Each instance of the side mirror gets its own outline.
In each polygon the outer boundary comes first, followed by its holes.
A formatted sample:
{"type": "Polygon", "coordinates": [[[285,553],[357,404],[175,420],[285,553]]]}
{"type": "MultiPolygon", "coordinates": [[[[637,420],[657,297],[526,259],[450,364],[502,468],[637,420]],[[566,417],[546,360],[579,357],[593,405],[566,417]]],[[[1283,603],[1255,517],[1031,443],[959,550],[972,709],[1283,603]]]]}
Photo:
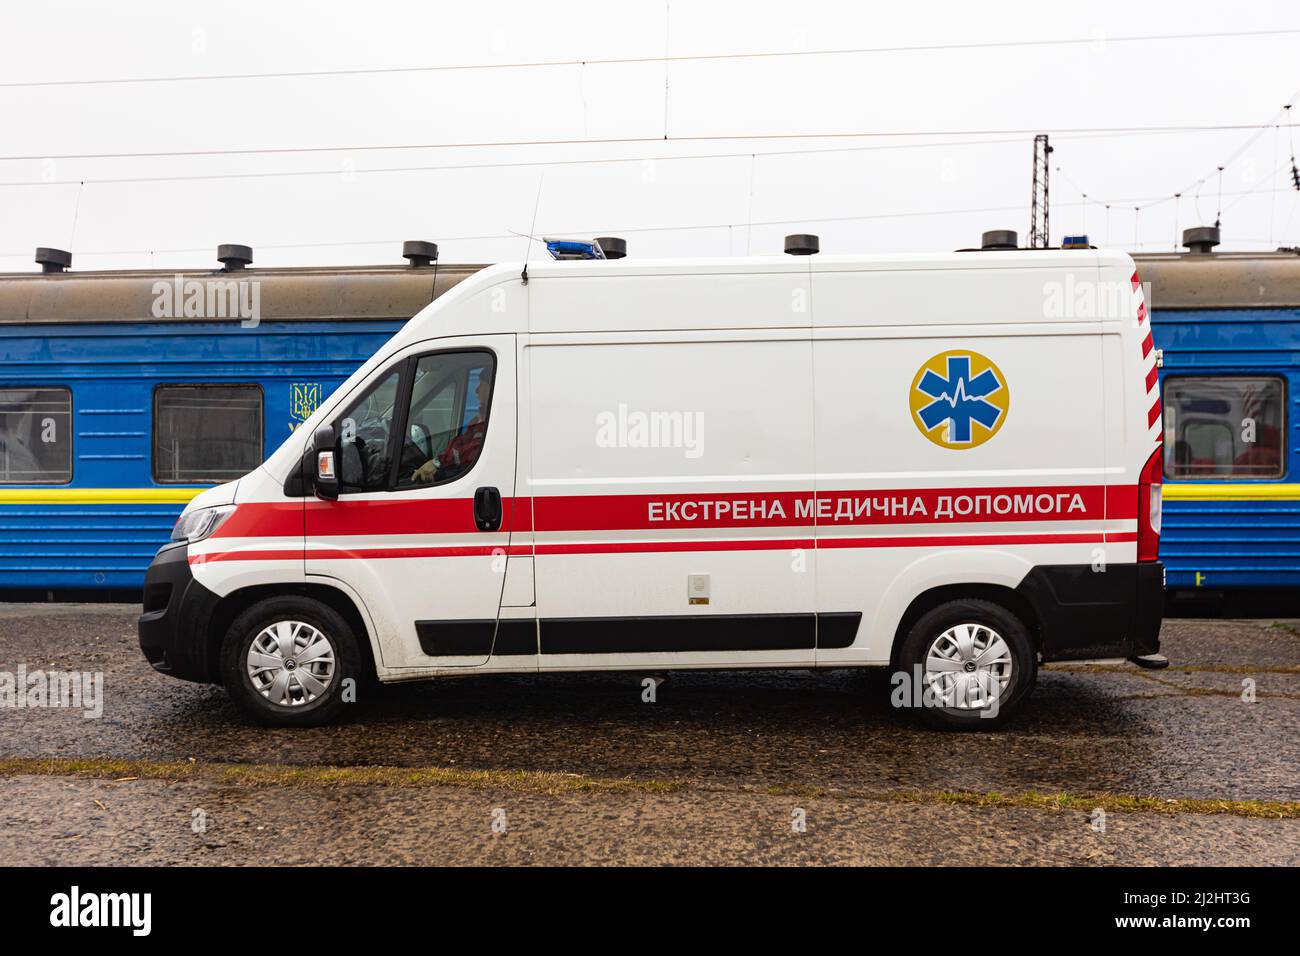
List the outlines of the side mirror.
{"type": "Polygon", "coordinates": [[[334,427],[327,424],[318,427],[313,435],[315,465],[311,473],[313,491],[318,498],[325,500],[337,500],[339,493],[338,468],[338,450],[334,427]]]}

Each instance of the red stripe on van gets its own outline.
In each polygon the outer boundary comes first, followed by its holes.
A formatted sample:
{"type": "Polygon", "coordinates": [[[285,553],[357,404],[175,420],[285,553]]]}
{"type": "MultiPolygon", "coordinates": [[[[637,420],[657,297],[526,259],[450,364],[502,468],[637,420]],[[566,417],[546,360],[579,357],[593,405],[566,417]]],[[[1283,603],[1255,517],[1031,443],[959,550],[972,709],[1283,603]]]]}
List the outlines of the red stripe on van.
{"type": "Polygon", "coordinates": [[[253,551],[211,552],[200,554],[189,554],[187,560],[191,566],[220,561],[253,560],[282,561],[302,561],[304,556],[303,548],[291,549],[253,551]]]}
{"type": "MultiPolygon", "coordinates": [[[[1136,486],[1063,486],[903,489],[822,492],[814,498],[812,492],[782,492],[549,496],[529,498],[505,498],[502,532],[517,531],[650,531],[692,528],[760,528],[914,524],[986,522],[1073,521],[1136,517],[1136,486]],[[953,503],[981,501],[981,508],[958,514],[953,503]],[[907,502],[907,510],[876,509],[876,502],[907,502]],[[1043,495],[1052,500],[1052,510],[1040,511],[1036,507],[1043,495]],[[949,513],[938,516],[940,499],[947,499],[949,513]],[[1016,503],[1032,499],[1032,510],[1021,511],[1016,503]],[[815,501],[821,510],[816,516],[805,508],[815,501]],[[1068,511],[1077,494],[1080,507],[1068,511]],[[995,503],[1006,509],[1003,513],[991,509],[995,503]]],[[[397,499],[244,503],[215,532],[212,538],[303,537],[476,534],[471,499],[397,499]]]]}
{"type": "Polygon", "coordinates": [[[1106,501],[1106,520],[1135,520],[1138,516],[1138,488],[1135,484],[1127,486],[1113,486],[1108,489],[1106,501]]]}
{"type": "Polygon", "coordinates": [[[852,538],[824,538],[818,540],[817,548],[927,547],[1029,544],[1103,543],[1109,541],[1136,540],[1136,532],[1127,533],[1084,532],[1086,533],[1034,534],[1006,535],[1008,534],[901,536],[852,538]]]}
{"type": "Polygon", "coordinates": [[[1142,350],[1143,358],[1146,358],[1154,348],[1153,339],[1149,330],[1142,342],[1142,350]]]}
{"type": "Polygon", "coordinates": [[[598,542],[580,542],[551,544],[539,543],[534,546],[534,553],[541,555],[625,553],[658,553],[671,552],[811,549],[816,546],[812,538],[792,538],[788,539],[735,539],[723,541],[684,540],[678,541],[598,542]]]}
{"type": "Polygon", "coordinates": [[[1154,364],[1147,374],[1146,381],[1147,389],[1148,393],[1155,388],[1158,381],[1159,370],[1154,364]]]}
{"type": "Polygon", "coordinates": [[[532,549],[527,546],[518,545],[508,548],[502,545],[475,545],[465,546],[374,548],[344,549],[340,548],[257,550],[214,552],[189,556],[190,565],[209,563],[216,561],[283,560],[303,561],[308,559],[323,560],[493,556],[499,553],[522,556],[531,555],[532,549]]]}
{"type": "MultiPolygon", "coordinates": [[[[509,548],[509,554],[521,556],[536,555],[739,551],[827,548],[846,549],[1092,543],[1132,542],[1136,540],[1136,532],[1094,532],[1076,533],[885,536],[819,539],[816,543],[809,538],[769,539],[697,540],[662,542],[581,542],[557,544],[539,544],[532,548],[518,545],[509,548]]],[[[220,561],[275,560],[331,560],[490,556],[503,549],[486,546],[463,547],[254,550],[210,553],[190,556],[189,563],[195,565],[220,561]]]]}
{"type": "MultiPolygon", "coordinates": [[[[213,537],[297,537],[309,531],[312,536],[476,533],[472,498],[423,499],[403,499],[344,500],[333,503],[310,498],[303,502],[244,503],[214,532],[213,537]]],[[[530,530],[528,499],[503,499],[502,532],[530,530]]]]}

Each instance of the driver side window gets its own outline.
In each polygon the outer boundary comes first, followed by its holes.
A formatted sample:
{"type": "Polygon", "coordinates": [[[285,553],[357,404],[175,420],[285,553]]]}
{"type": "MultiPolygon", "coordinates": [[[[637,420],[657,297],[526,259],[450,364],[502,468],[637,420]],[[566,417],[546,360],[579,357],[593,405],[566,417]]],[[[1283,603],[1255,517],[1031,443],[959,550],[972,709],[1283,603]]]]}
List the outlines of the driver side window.
{"type": "Polygon", "coordinates": [[[340,448],[339,481],[341,494],[385,490],[388,486],[391,472],[393,424],[401,375],[399,366],[372,388],[343,415],[336,427],[340,448]]]}
{"type": "Polygon", "coordinates": [[[358,399],[335,423],[340,447],[339,492],[345,494],[423,487],[455,480],[474,468],[486,434],[495,363],[491,352],[475,350],[434,353],[400,363],[358,399]]]}

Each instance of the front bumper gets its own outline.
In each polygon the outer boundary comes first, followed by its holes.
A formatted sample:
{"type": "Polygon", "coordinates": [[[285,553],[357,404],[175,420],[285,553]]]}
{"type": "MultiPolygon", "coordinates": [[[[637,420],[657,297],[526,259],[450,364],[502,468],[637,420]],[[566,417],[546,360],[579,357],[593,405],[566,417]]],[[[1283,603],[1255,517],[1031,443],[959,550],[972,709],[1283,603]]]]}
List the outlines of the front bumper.
{"type": "Polygon", "coordinates": [[[143,612],[137,622],[141,650],[155,670],[182,679],[199,682],[218,682],[214,664],[208,652],[207,627],[220,598],[197,582],[190,571],[187,544],[180,543],[160,549],[146,573],[143,612]]]}
{"type": "Polygon", "coordinates": [[[1069,660],[1125,658],[1156,653],[1159,649],[1159,636],[1164,604],[1164,568],[1159,561],[1106,566],[1105,570],[1095,570],[1089,565],[1036,566],[1016,589],[1031,604],[1040,625],[1040,648],[1044,662],[1069,660]]]}

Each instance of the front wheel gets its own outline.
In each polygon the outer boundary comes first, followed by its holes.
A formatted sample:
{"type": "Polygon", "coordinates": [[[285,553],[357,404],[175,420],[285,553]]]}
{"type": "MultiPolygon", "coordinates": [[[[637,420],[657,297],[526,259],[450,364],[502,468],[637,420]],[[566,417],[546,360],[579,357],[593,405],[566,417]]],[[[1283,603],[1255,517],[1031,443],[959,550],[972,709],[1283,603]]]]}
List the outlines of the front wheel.
{"type": "Polygon", "coordinates": [[[919,719],[929,725],[949,729],[991,729],[1003,724],[1036,681],[1037,659],[1026,625],[1008,609],[989,601],[969,599],[947,602],[927,612],[911,627],[899,651],[898,662],[913,693],[905,696],[919,719]]]}
{"type": "Polygon", "coordinates": [[[349,699],[355,700],[355,691],[361,671],[360,654],[351,628],[335,610],[320,602],[299,596],[266,599],[248,608],[232,623],[223,645],[221,670],[225,687],[237,705],[257,722],[274,726],[315,726],[333,721],[349,699]]]}

